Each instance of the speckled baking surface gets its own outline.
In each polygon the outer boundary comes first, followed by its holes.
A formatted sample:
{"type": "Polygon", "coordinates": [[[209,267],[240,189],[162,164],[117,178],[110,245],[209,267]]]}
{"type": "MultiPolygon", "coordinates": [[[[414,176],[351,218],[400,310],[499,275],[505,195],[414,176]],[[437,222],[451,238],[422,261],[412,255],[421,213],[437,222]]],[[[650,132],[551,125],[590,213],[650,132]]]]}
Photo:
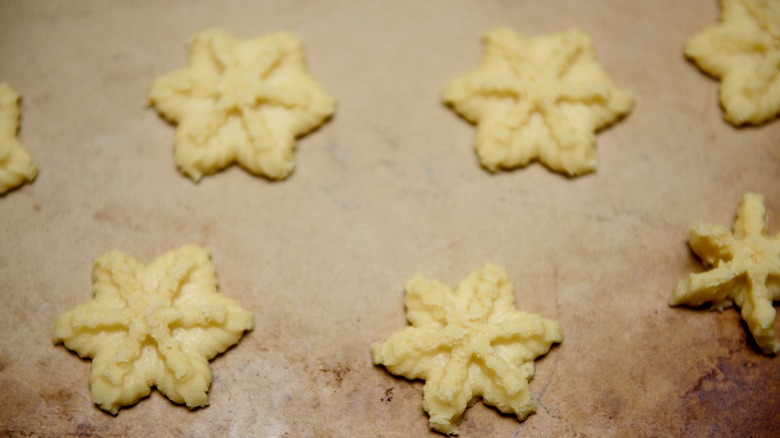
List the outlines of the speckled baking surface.
{"type": "Polygon", "coordinates": [[[780,230],[780,120],[758,128],[736,129],[723,122],[717,102],[717,85],[682,57],[682,42],[719,16],[717,1],[380,1],[0,1],[0,79],[10,82],[23,96],[20,137],[41,170],[37,181],[0,199],[0,435],[345,437],[358,436],[431,436],[422,406],[422,383],[400,379],[371,364],[368,346],[406,325],[402,301],[404,280],[418,270],[451,285],[488,260],[504,265],[515,288],[519,307],[562,322],[565,341],[537,363],[537,375],[531,386],[539,411],[521,423],[479,403],[468,410],[460,429],[463,437],[564,436],[769,436],[780,426],[780,358],[759,355],[734,309],[722,313],[667,308],[667,298],[678,280],[702,268],[687,246],[688,229],[701,220],[730,226],[744,190],[766,195],[772,234],[780,230]],[[156,393],[113,417],[90,402],[87,380],[90,362],[50,342],[52,321],[61,312],[91,297],[91,260],[114,248],[146,261],[190,241],[211,250],[222,291],[253,311],[257,325],[236,347],[212,361],[211,406],[191,412],[156,393]],[[290,179],[272,184],[234,167],[194,184],[175,170],[172,149],[174,130],[146,105],[145,92],[153,78],[184,65],[188,37],[217,24],[244,38],[287,28],[305,43],[311,73],[340,101],[335,118],[298,143],[297,169],[290,179]],[[533,35],[579,26],[592,35],[601,62],[618,85],[633,92],[637,101],[633,114],[598,136],[598,172],[571,180],[537,165],[491,176],[480,168],[473,150],[474,127],[440,104],[437,94],[447,81],[474,67],[481,57],[480,35],[499,24],[533,35]]]}

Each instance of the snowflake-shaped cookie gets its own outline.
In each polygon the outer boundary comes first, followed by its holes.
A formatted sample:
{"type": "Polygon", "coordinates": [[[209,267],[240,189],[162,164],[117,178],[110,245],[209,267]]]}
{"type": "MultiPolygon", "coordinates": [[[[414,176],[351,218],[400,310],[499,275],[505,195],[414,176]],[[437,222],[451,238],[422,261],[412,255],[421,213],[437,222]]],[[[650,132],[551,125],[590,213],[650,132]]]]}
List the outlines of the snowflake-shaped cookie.
{"type": "Polygon", "coordinates": [[[536,408],[527,384],[534,376],[534,359],[548,351],[553,343],[561,342],[562,336],[559,323],[539,316],[516,310],[514,295],[503,268],[492,264],[487,264],[464,279],[454,292],[434,279],[417,274],[407,282],[404,301],[411,326],[393,334],[388,341],[371,345],[371,354],[374,364],[383,364],[391,373],[411,379],[425,379],[423,405],[430,417],[430,424],[433,429],[446,434],[457,433],[456,427],[469,403],[476,397],[506,413],[513,413],[522,421],[536,408]]]}
{"type": "Polygon", "coordinates": [[[149,101],[163,117],[178,125],[175,138],[175,159],[180,170],[195,181],[236,161],[251,172],[273,179],[285,178],[293,171],[295,138],[310,131],[325,121],[335,111],[335,101],[306,71],[302,45],[297,37],[285,31],[251,39],[241,40],[220,29],[211,28],[193,37],[189,49],[188,67],[158,78],[149,89],[149,101]]]}
{"type": "Polygon", "coordinates": [[[767,220],[763,197],[754,193],[746,193],[738,210],[733,233],[726,228],[718,225],[700,224],[690,231],[690,246],[706,266],[714,269],[703,273],[692,274],[685,280],[680,282],[670,299],[670,305],[698,306],[710,302],[714,309],[722,310],[735,304],[741,308],[742,317],[746,322],[757,344],[765,354],[772,354],[780,350],[774,327],[775,311],[771,301],[780,299],[780,233],[773,237],[767,236],[767,220]]]}
{"type": "Polygon", "coordinates": [[[592,41],[586,33],[577,29],[561,33],[532,38],[527,38],[504,26],[489,32],[484,38],[485,52],[481,65],[475,70],[450,82],[443,91],[442,99],[470,122],[477,124],[476,149],[483,166],[490,171],[523,166],[537,158],[551,169],[574,176],[595,170],[595,132],[611,124],[632,109],[633,99],[629,93],[617,88],[597,62],[592,41]]]}
{"type": "Polygon", "coordinates": [[[208,405],[207,392],[211,382],[208,360],[238,342],[244,331],[253,329],[253,317],[233,300],[217,292],[216,275],[207,250],[194,245],[187,245],[164,254],[145,266],[132,257],[113,250],[95,260],[93,270],[93,299],[62,314],[55,322],[53,340],[84,357],[92,358],[90,385],[92,400],[103,409],[115,415],[122,406],[134,404],[141,398],[148,395],[153,385],[174,402],[186,404],[190,409],[208,405]]]}
{"type": "Polygon", "coordinates": [[[725,120],[735,125],[763,123],[775,117],[780,111],[780,0],[721,0],[722,15],[720,24],[708,27],[693,37],[686,43],[685,54],[696,62],[701,69],[713,76],[721,79],[720,99],[723,107],[725,120]]]}
{"type": "Polygon", "coordinates": [[[33,181],[37,175],[38,171],[26,149],[16,138],[19,125],[19,94],[6,83],[0,83],[0,195],[26,181],[33,181]]]}

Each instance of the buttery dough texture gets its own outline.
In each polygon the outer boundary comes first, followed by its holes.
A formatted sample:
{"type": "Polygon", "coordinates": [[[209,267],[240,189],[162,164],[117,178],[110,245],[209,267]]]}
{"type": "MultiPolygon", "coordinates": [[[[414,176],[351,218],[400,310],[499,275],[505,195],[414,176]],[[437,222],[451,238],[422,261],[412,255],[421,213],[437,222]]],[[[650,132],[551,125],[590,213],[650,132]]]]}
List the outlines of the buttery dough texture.
{"type": "Polygon", "coordinates": [[[722,80],[720,94],[725,120],[735,125],[762,123],[774,118],[780,111],[780,0],[721,0],[722,15],[720,24],[708,27],[687,41],[684,53],[707,73],[722,80]]]}
{"type": "Polygon", "coordinates": [[[208,405],[207,392],[211,382],[208,360],[238,342],[244,331],[253,329],[253,316],[233,300],[217,292],[216,276],[208,252],[199,246],[186,245],[163,254],[146,267],[133,257],[114,251],[105,254],[95,260],[93,268],[93,299],[62,314],[54,324],[53,342],[61,343],[81,356],[93,358],[89,381],[92,400],[103,409],[115,415],[122,406],[135,404],[139,399],[148,395],[153,385],[174,402],[186,404],[189,409],[208,405]]]}
{"type": "Polygon", "coordinates": [[[713,269],[703,273],[692,274],[685,280],[679,283],[669,302],[672,306],[680,305],[699,306],[705,303],[712,303],[712,308],[721,310],[735,304],[741,308],[742,318],[747,324],[757,344],[766,355],[780,351],[774,328],[775,310],[772,305],[772,300],[780,300],[780,233],[773,237],[767,236],[767,220],[763,197],[754,193],[746,193],[738,210],[733,233],[726,228],[718,225],[700,224],[690,231],[690,246],[706,266],[713,269]]]}
{"type": "Polygon", "coordinates": [[[407,281],[405,299],[408,320],[411,326],[393,334],[388,340],[371,346],[373,364],[383,364],[391,373],[411,379],[425,379],[423,405],[430,417],[430,425],[434,430],[447,434],[457,433],[456,428],[464,411],[475,397],[482,397],[484,402],[497,408],[502,412],[515,414],[522,421],[536,408],[527,384],[534,376],[534,359],[548,352],[552,344],[561,342],[562,334],[558,322],[516,310],[513,290],[502,267],[488,263],[462,281],[454,292],[434,279],[417,274],[407,281]]]}
{"type": "Polygon", "coordinates": [[[574,176],[595,170],[595,132],[611,124],[633,108],[633,98],[628,92],[618,89],[597,62],[592,41],[586,33],[578,29],[534,38],[527,38],[508,28],[500,27],[489,32],[484,38],[485,52],[481,65],[475,70],[450,82],[443,91],[442,99],[470,122],[477,124],[476,149],[482,164],[489,171],[522,166],[537,158],[551,169],[574,176]]]}
{"type": "Polygon", "coordinates": [[[299,38],[285,31],[251,39],[241,40],[220,29],[213,28],[204,31],[194,37],[190,44],[188,66],[158,78],[151,86],[148,99],[164,118],[177,125],[175,140],[175,160],[181,171],[195,181],[236,162],[251,172],[272,179],[285,178],[293,171],[295,138],[309,132],[329,118],[335,109],[335,101],[306,71],[303,49],[299,38]]]}
{"type": "Polygon", "coordinates": [[[38,171],[24,146],[17,140],[16,136],[19,126],[19,94],[6,83],[0,83],[0,195],[20,185],[26,181],[33,181],[37,175],[38,171]]]}

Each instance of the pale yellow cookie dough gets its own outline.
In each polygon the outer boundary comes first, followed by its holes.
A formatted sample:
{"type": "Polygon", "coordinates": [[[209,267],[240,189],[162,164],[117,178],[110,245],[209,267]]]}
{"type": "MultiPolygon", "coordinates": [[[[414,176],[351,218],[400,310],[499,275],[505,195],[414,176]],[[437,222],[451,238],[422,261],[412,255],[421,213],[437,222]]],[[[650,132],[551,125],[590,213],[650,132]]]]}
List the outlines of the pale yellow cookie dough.
{"type": "Polygon", "coordinates": [[[19,126],[19,94],[6,83],[0,83],[0,195],[20,185],[26,181],[33,181],[37,175],[38,171],[26,149],[16,137],[19,126]]]}
{"type": "Polygon", "coordinates": [[[404,301],[410,326],[393,334],[387,341],[370,346],[373,364],[383,364],[391,373],[411,379],[425,379],[423,406],[430,417],[429,421],[432,428],[446,434],[454,434],[463,413],[475,397],[481,397],[485,403],[494,406],[503,412],[516,415],[519,420],[525,419],[536,407],[527,385],[534,375],[534,359],[548,352],[552,344],[562,342],[562,333],[558,323],[540,316],[516,310],[514,293],[503,268],[489,263],[462,281],[454,292],[434,279],[417,274],[407,282],[404,301]]]}
{"type": "Polygon", "coordinates": [[[139,399],[149,394],[151,386],[155,386],[173,402],[186,404],[190,409],[207,405],[211,375],[207,361],[239,341],[244,331],[253,329],[253,316],[233,300],[217,292],[216,274],[208,252],[199,246],[187,245],[161,255],[146,267],[133,257],[114,251],[104,254],[95,260],[93,270],[93,299],[77,306],[61,315],[54,324],[53,342],[60,342],[83,357],[93,358],[89,381],[92,400],[103,409],[115,415],[122,406],[135,404],[139,399]]]}
{"type": "Polygon", "coordinates": [[[485,51],[480,67],[450,82],[443,91],[442,99],[470,122],[477,124],[476,149],[482,164],[489,171],[519,167],[537,159],[551,169],[573,176],[593,171],[596,167],[595,132],[613,123],[633,108],[633,98],[629,93],[616,87],[598,63],[592,41],[586,33],[578,29],[534,38],[527,38],[506,27],[498,27],[484,37],[485,51]]]}
{"type": "Polygon", "coordinates": [[[239,39],[221,29],[213,28],[200,33],[190,42],[188,66],[154,80],[149,92],[149,102],[168,120],[177,125],[175,140],[175,160],[180,170],[195,181],[236,162],[252,173],[272,179],[285,178],[293,171],[295,139],[317,127],[334,113],[336,101],[306,71],[303,49],[299,38],[285,31],[245,40],[239,39]]]}
{"type": "Polygon", "coordinates": [[[721,0],[721,23],[708,27],[687,41],[684,52],[703,70],[713,76],[721,79],[720,98],[726,120],[734,125],[759,124],[775,118],[780,112],[780,0],[721,0]]]}
{"type": "Polygon", "coordinates": [[[685,280],[680,282],[668,302],[673,306],[681,305],[696,306],[711,302],[713,309],[721,310],[735,304],[741,308],[742,317],[747,324],[757,344],[766,355],[780,351],[774,328],[775,310],[772,305],[772,300],[780,300],[780,232],[773,237],[767,236],[767,220],[763,197],[754,193],[746,193],[738,210],[733,233],[726,228],[718,225],[700,224],[690,231],[690,246],[702,261],[705,266],[712,269],[704,273],[692,274],[685,280]]]}

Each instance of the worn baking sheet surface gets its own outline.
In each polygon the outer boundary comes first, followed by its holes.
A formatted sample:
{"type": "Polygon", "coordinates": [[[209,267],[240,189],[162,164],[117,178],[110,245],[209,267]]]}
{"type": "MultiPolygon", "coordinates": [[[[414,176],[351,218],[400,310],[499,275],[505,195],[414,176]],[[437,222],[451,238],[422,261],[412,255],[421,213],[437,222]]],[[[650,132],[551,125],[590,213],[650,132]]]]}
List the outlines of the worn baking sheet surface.
{"type": "Polygon", "coordinates": [[[479,403],[468,410],[460,429],[463,437],[565,435],[770,435],[780,422],[780,359],[758,355],[734,309],[720,313],[667,308],[667,298],[677,281],[702,268],[687,247],[688,229],[701,220],[730,226],[744,190],[766,194],[771,232],[780,230],[780,120],[758,128],[736,129],[723,122],[717,102],[717,84],[681,57],[683,40],[719,18],[717,1],[684,1],[290,1],[0,1],[0,79],[9,81],[23,96],[20,136],[41,170],[37,181],[0,199],[0,435],[423,436],[430,433],[422,406],[422,383],[400,379],[371,364],[368,347],[404,326],[403,283],[418,270],[451,285],[489,260],[505,266],[515,287],[519,307],[562,322],[565,341],[539,361],[531,390],[540,408],[523,424],[479,403]],[[211,250],[222,291],[253,311],[257,327],[234,348],[212,361],[211,406],[191,412],[156,393],[114,417],[93,406],[86,386],[90,362],[50,342],[52,322],[59,313],[90,298],[92,259],[115,248],[145,261],[190,241],[211,250]],[[340,101],[335,118],[299,142],[296,173],[286,181],[271,183],[234,167],[194,184],[176,171],[172,155],[173,129],[144,104],[147,87],[154,78],[184,65],[187,38],[214,24],[245,38],[286,28],[303,38],[312,74],[340,101]],[[474,128],[439,103],[438,92],[447,81],[475,66],[481,57],[480,35],[495,25],[507,25],[532,36],[578,26],[592,34],[600,60],[617,84],[635,93],[636,107],[628,118],[598,135],[598,172],[573,180],[536,165],[492,176],[480,168],[472,148],[474,128]]]}

